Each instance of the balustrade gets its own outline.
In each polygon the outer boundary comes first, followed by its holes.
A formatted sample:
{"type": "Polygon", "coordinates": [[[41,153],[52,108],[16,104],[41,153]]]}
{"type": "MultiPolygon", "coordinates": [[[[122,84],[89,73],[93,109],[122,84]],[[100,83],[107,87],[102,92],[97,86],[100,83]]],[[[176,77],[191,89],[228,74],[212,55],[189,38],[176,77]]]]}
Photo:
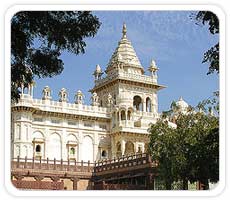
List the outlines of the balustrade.
{"type": "Polygon", "coordinates": [[[156,74],[155,76],[142,75],[138,74],[128,73],[123,71],[119,71],[106,77],[102,79],[98,80],[97,79],[95,83],[96,85],[96,86],[103,83],[107,82],[107,81],[112,79],[115,78],[126,79],[134,81],[142,82],[146,83],[155,84],[157,83],[157,78],[156,74]]]}
{"type": "Polygon", "coordinates": [[[102,115],[102,117],[107,117],[108,109],[108,108],[99,107],[95,106],[85,105],[80,105],[73,103],[64,103],[56,101],[50,101],[38,99],[33,99],[29,100],[25,99],[23,99],[18,102],[20,103],[16,103],[15,106],[22,106],[37,107],[41,109],[46,111],[59,112],[63,112],[73,114],[81,114],[88,113],[86,114],[90,116],[97,115],[102,115]]]}
{"type": "Polygon", "coordinates": [[[149,154],[145,153],[139,153],[141,154],[137,154],[128,156],[123,156],[118,158],[110,159],[99,161],[96,163],[95,164],[94,171],[95,173],[99,172],[103,172],[122,168],[139,166],[147,164],[154,164],[156,163],[152,162],[151,157],[149,154]]]}
{"type": "Polygon", "coordinates": [[[95,163],[90,163],[90,161],[86,162],[82,161],[80,162],[75,161],[77,160],[71,160],[63,161],[62,159],[60,160],[56,160],[55,158],[52,160],[48,159],[42,159],[41,157],[37,158],[30,158],[30,159],[26,157],[25,158],[21,158],[17,157],[18,158],[13,158],[12,163],[12,169],[24,169],[43,170],[62,171],[81,172],[92,172],[94,164],[95,163]]]}

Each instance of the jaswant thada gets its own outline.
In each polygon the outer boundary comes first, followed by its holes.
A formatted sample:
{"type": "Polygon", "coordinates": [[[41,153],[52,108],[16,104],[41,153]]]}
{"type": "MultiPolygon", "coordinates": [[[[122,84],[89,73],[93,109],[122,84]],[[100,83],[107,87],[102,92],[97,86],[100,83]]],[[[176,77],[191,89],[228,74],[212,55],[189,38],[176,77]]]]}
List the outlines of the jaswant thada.
{"type": "MultiPolygon", "coordinates": [[[[157,92],[165,87],[157,83],[157,72],[158,68],[153,60],[151,61],[148,69],[149,75],[145,74],[144,69],[139,60],[131,43],[127,37],[126,25],[124,23],[122,33],[122,37],[110,60],[105,71],[98,65],[93,73],[94,77],[94,87],[90,90],[91,94],[91,105],[84,105],[84,94],[79,90],[75,93],[75,103],[69,103],[68,98],[69,94],[65,88],[62,88],[59,93],[59,100],[52,100],[51,90],[48,86],[44,87],[42,99],[33,99],[33,84],[25,87],[22,84],[21,89],[20,99],[18,103],[12,105],[12,142],[11,146],[13,163],[12,168],[12,179],[16,187],[21,188],[31,188],[37,182],[47,182],[47,189],[53,189],[52,185],[55,183],[57,189],[92,189],[93,182],[91,179],[92,173],[97,163],[106,159],[115,162],[116,158],[140,154],[143,160],[142,153],[146,152],[148,140],[148,130],[150,123],[155,123],[158,117],[159,119],[157,92]],[[84,167],[88,167],[86,172],[84,167]]],[[[126,177],[135,179],[129,181],[131,185],[140,184],[147,185],[149,172],[141,178],[135,175],[139,175],[141,171],[126,177]]],[[[183,110],[189,105],[181,99],[176,103],[183,110]]],[[[112,182],[117,184],[128,183],[121,180],[112,182]]],[[[115,178],[120,178],[118,174],[115,178]]]]}

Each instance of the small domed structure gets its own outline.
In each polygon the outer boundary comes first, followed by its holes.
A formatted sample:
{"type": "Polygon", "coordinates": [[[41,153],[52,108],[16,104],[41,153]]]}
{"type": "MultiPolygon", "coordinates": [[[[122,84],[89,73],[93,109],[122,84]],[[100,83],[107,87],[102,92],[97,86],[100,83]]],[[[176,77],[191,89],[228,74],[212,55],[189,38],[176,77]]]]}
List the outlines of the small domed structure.
{"type": "Polygon", "coordinates": [[[180,98],[176,103],[177,108],[178,106],[179,111],[184,112],[186,112],[189,106],[188,103],[185,102],[181,96],[180,98]]]}
{"type": "Polygon", "coordinates": [[[78,90],[76,94],[75,95],[75,103],[78,104],[83,104],[84,102],[83,103],[84,95],[81,90],[78,90]]]}
{"type": "Polygon", "coordinates": [[[97,63],[96,68],[93,74],[94,75],[96,80],[100,79],[103,73],[101,68],[99,64],[98,65],[97,63]]]}
{"type": "Polygon", "coordinates": [[[43,94],[43,95],[42,99],[45,100],[51,100],[51,90],[49,86],[45,86],[42,92],[43,94]]]}
{"type": "Polygon", "coordinates": [[[59,101],[62,102],[67,102],[68,99],[67,98],[68,94],[66,89],[64,88],[62,88],[59,93],[59,101]]]}
{"type": "Polygon", "coordinates": [[[158,70],[159,70],[157,66],[155,61],[152,59],[150,65],[151,66],[147,69],[151,72],[152,76],[155,75],[158,70]]]}

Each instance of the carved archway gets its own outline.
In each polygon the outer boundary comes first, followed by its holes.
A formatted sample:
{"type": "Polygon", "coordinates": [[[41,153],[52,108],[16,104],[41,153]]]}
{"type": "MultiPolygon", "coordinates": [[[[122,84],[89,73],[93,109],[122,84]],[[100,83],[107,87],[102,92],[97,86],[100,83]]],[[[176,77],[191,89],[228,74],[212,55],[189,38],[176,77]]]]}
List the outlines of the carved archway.
{"type": "Polygon", "coordinates": [[[143,110],[142,99],[140,96],[137,95],[133,97],[133,107],[138,111],[142,111],[143,110]]]}
{"type": "Polygon", "coordinates": [[[146,112],[151,112],[152,111],[151,104],[151,100],[148,96],[146,99],[146,112]]]}
{"type": "Polygon", "coordinates": [[[135,153],[134,150],[134,143],[131,142],[131,141],[127,141],[129,142],[126,142],[125,147],[125,155],[131,155],[135,153]]]}

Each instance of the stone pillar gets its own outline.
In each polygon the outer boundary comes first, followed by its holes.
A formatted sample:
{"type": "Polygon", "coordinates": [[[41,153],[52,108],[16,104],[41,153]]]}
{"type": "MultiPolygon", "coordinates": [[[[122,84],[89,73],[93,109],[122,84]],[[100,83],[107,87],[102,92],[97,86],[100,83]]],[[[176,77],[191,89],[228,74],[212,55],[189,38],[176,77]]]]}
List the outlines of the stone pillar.
{"type": "Polygon", "coordinates": [[[24,84],[21,84],[21,93],[23,96],[24,92],[24,84]]]}
{"type": "Polygon", "coordinates": [[[125,141],[123,140],[121,140],[121,152],[123,156],[125,153],[125,141]]]}
{"type": "Polygon", "coordinates": [[[79,144],[78,153],[78,161],[79,163],[82,159],[82,142],[79,142],[78,146],[79,144]]]}
{"type": "Polygon", "coordinates": [[[92,163],[95,161],[96,161],[98,150],[98,144],[94,143],[93,146],[93,161],[89,161],[92,163]]]}
{"type": "Polygon", "coordinates": [[[153,173],[148,173],[148,174],[146,178],[147,179],[146,184],[147,190],[154,190],[154,178],[153,173]]]}
{"type": "Polygon", "coordinates": [[[33,99],[33,83],[31,86],[31,94],[30,94],[33,99]]]}
{"type": "MultiPolygon", "coordinates": [[[[102,154],[102,148],[100,147],[98,147],[99,153],[99,158],[98,159],[102,159],[101,152],[102,154]]],[[[97,159],[93,160],[96,161],[97,159]]]]}
{"type": "Polygon", "coordinates": [[[32,96],[31,95],[31,86],[32,85],[28,84],[28,95],[32,96]]]}
{"type": "Polygon", "coordinates": [[[67,144],[66,140],[65,140],[67,136],[66,133],[67,133],[65,128],[64,130],[63,128],[62,135],[63,136],[65,137],[62,138],[61,145],[61,150],[62,148],[61,153],[61,157],[63,160],[67,160],[68,158],[68,150],[66,148],[66,144],[67,144]]]}
{"type": "MultiPolygon", "coordinates": [[[[47,158],[49,156],[48,153],[49,150],[48,149],[49,140],[47,136],[49,136],[49,128],[46,127],[45,130],[45,141],[43,147],[43,154],[44,158],[47,158]]],[[[45,123],[46,125],[46,122],[45,123]]]]}
{"type": "Polygon", "coordinates": [[[138,151],[138,142],[136,142],[134,143],[135,147],[135,150],[134,150],[136,154],[138,151]]]}
{"type": "Polygon", "coordinates": [[[75,177],[73,177],[74,178],[71,178],[72,183],[73,181],[73,190],[78,190],[78,184],[79,178],[75,177]]]}
{"type": "Polygon", "coordinates": [[[111,137],[111,159],[115,157],[116,157],[116,146],[114,137],[111,137]]]}
{"type": "Polygon", "coordinates": [[[118,111],[119,117],[119,124],[121,121],[121,113],[122,112],[118,111]]]}
{"type": "Polygon", "coordinates": [[[146,100],[144,100],[146,99],[142,100],[143,110],[143,112],[146,112],[146,100]]]}
{"type": "Polygon", "coordinates": [[[116,127],[119,125],[118,112],[117,110],[115,113],[115,123],[116,127]]]}

